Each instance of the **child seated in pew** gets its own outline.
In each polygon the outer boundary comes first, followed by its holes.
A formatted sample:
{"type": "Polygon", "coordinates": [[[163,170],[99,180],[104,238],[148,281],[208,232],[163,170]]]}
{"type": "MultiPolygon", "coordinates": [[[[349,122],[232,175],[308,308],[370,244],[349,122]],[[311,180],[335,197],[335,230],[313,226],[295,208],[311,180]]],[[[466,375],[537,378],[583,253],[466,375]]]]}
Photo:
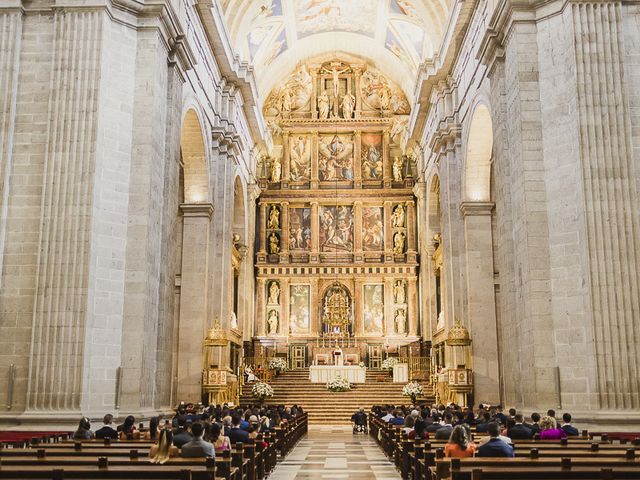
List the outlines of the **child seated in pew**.
{"type": "Polygon", "coordinates": [[[171,429],[162,429],[159,433],[159,442],[151,447],[149,453],[151,463],[165,464],[171,457],[178,457],[180,454],[180,450],[176,447],[172,445],[173,439],[173,435],[171,429]]]}
{"type": "Polygon", "coordinates": [[[476,444],[470,441],[468,429],[463,425],[456,425],[453,429],[449,440],[444,449],[445,457],[453,457],[460,458],[473,457],[476,450],[476,444]]]}

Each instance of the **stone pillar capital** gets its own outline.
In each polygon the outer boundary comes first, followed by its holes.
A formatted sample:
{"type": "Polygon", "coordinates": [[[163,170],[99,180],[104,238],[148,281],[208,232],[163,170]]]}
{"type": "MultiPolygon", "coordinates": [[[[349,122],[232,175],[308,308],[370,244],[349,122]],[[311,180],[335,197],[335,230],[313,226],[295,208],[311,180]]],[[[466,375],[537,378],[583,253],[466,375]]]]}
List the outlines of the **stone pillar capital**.
{"type": "Polygon", "coordinates": [[[496,203],[491,202],[462,202],[460,205],[460,210],[464,216],[484,216],[491,215],[496,203]]]}
{"type": "Polygon", "coordinates": [[[180,209],[184,217],[205,217],[210,218],[214,210],[213,203],[186,203],[180,205],[180,209]]]}

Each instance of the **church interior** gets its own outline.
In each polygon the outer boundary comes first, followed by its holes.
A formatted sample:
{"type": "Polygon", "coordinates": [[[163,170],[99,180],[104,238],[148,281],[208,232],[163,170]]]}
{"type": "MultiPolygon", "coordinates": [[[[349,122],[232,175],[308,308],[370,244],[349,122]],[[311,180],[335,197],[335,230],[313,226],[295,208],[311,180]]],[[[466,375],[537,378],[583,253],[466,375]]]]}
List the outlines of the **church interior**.
{"type": "MultiPolygon", "coordinates": [[[[234,456],[214,468],[223,479],[412,478],[541,478],[542,473],[507,477],[485,473],[448,476],[403,418],[424,416],[428,425],[458,418],[478,438],[485,413],[499,426],[545,412],[560,427],[579,425],[572,462],[581,462],[580,448],[617,448],[637,465],[640,451],[619,446],[628,440],[640,441],[640,291],[640,2],[633,0],[3,0],[0,11],[0,446],[28,450],[37,439],[24,432],[47,432],[47,450],[73,440],[50,432],[74,431],[80,419],[99,424],[107,413],[119,424],[131,415],[141,422],[139,431],[172,431],[157,424],[188,418],[191,437],[214,424],[241,414],[286,422],[260,431],[248,468],[234,456]],[[326,476],[309,466],[309,449],[327,450],[327,437],[336,437],[347,453],[322,453],[326,476]],[[336,466],[357,472],[341,477],[336,466]]],[[[123,449],[137,446],[125,421],[123,449]]],[[[188,466],[195,480],[213,467],[188,466]]],[[[164,478],[182,478],[168,461],[164,478]]],[[[133,468],[106,456],[109,468],[133,468]]],[[[530,445],[544,457],[545,443],[530,445]]]]}

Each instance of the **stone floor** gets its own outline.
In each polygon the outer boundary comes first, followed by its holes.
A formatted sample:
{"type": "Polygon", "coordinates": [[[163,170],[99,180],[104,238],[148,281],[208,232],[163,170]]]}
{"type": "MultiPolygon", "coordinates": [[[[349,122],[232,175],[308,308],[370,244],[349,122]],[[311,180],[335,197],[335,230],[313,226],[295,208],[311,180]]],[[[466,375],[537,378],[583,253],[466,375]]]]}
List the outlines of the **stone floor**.
{"type": "Polygon", "coordinates": [[[350,427],[332,426],[311,426],[308,433],[276,468],[269,480],[314,480],[318,479],[389,480],[396,480],[401,478],[394,465],[387,460],[378,446],[368,435],[362,434],[353,435],[350,427]]]}

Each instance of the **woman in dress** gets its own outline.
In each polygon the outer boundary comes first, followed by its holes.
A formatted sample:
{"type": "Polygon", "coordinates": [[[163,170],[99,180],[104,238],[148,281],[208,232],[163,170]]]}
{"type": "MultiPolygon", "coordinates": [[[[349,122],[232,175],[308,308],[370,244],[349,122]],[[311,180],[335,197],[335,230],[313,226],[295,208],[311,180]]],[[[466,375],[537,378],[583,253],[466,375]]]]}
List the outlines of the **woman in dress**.
{"type": "Polygon", "coordinates": [[[209,435],[207,441],[211,442],[214,446],[215,452],[220,453],[227,451],[231,449],[231,443],[229,437],[222,435],[222,429],[220,425],[216,423],[212,423],[210,427],[209,435]]]}
{"type": "Polygon", "coordinates": [[[470,441],[468,432],[464,425],[456,425],[453,429],[448,442],[445,446],[444,451],[445,457],[455,457],[459,458],[472,457],[476,449],[476,444],[470,441]]]}
{"type": "Polygon", "coordinates": [[[171,429],[162,429],[159,433],[159,440],[157,444],[150,446],[149,455],[151,463],[165,464],[171,457],[177,457],[180,455],[180,451],[177,447],[173,446],[173,435],[171,429]]]}
{"type": "Polygon", "coordinates": [[[74,440],[89,440],[94,438],[94,434],[91,430],[91,426],[89,418],[83,417],[79,423],[78,429],[74,432],[73,437],[74,440]]]}
{"type": "Polygon", "coordinates": [[[567,437],[566,432],[562,428],[558,428],[555,418],[548,416],[544,416],[540,422],[540,440],[558,440],[567,437]]]}

